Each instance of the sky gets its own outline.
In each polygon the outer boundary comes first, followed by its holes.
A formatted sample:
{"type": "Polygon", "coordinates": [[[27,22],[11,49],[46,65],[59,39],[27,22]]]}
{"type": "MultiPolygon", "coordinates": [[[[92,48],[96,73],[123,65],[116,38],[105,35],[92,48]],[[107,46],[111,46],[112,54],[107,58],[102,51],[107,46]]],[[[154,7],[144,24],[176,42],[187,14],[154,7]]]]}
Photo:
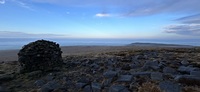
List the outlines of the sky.
{"type": "Polygon", "coordinates": [[[134,39],[200,39],[200,0],[0,0],[0,38],[12,38],[17,37],[21,38],[32,37],[41,37],[39,38],[47,37],[70,38],[101,38],[134,39]]]}

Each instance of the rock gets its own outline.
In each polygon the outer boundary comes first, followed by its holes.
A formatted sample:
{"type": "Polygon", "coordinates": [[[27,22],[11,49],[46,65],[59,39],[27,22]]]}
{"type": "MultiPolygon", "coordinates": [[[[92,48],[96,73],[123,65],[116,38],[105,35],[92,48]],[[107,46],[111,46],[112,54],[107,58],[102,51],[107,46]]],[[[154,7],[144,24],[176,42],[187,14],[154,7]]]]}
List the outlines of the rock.
{"type": "Polygon", "coordinates": [[[121,69],[124,70],[130,70],[131,68],[132,67],[128,64],[124,64],[126,65],[123,65],[121,69]]]}
{"type": "Polygon", "coordinates": [[[189,67],[182,66],[181,65],[178,69],[179,72],[183,73],[187,73],[188,74],[192,71],[196,71],[200,69],[195,67],[191,67],[187,66],[189,67]]]}
{"type": "Polygon", "coordinates": [[[142,70],[146,71],[147,70],[154,69],[152,70],[157,70],[161,67],[158,66],[158,61],[147,61],[142,68],[142,70]]]}
{"type": "Polygon", "coordinates": [[[0,86],[0,92],[10,92],[12,91],[8,91],[6,88],[5,90],[5,87],[0,86]]]}
{"type": "Polygon", "coordinates": [[[139,61],[138,60],[134,60],[132,64],[129,66],[133,69],[141,67],[141,65],[139,61]]]}
{"type": "Polygon", "coordinates": [[[117,72],[116,71],[112,71],[111,70],[104,72],[103,75],[105,78],[112,78],[116,76],[117,76],[117,72]]]}
{"type": "Polygon", "coordinates": [[[191,71],[190,74],[191,75],[195,76],[200,77],[200,71],[191,71]]]}
{"type": "Polygon", "coordinates": [[[177,71],[174,69],[170,67],[164,67],[163,69],[163,73],[170,74],[174,74],[172,75],[177,74],[177,71]]]}
{"type": "Polygon", "coordinates": [[[94,63],[89,66],[93,69],[97,69],[101,67],[97,64],[95,63],[94,63]]]}
{"type": "Polygon", "coordinates": [[[152,80],[161,81],[163,80],[163,74],[159,72],[152,72],[151,74],[151,78],[152,80]]]}
{"type": "Polygon", "coordinates": [[[117,81],[122,82],[131,82],[132,81],[133,75],[120,75],[117,80],[117,81]]]}
{"type": "Polygon", "coordinates": [[[168,81],[162,81],[164,82],[160,82],[159,85],[160,89],[165,92],[181,92],[181,86],[180,88],[179,84],[168,81]]]}
{"type": "Polygon", "coordinates": [[[51,81],[41,87],[40,90],[40,92],[50,92],[54,90],[54,89],[58,89],[62,87],[58,82],[54,81],[51,81]]]}
{"type": "Polygon", "coordinates": [[[93,91],[90,85],[88,85],[83,88],[83,92],[93,92],[93,91]]]}
{"type": "Polygon", "coordinates": [[[163,68],[167,66],[167,64],[166,63],[162,61],[162,62],[159,63],[158,67],[163,68]]]}
{"type": "Polygon", "coordinates": [[[150,77],[151,73],[152,72],[132,72],[131,74],[134,76],[146,76],[150,77]]]}
{"type": "Polygon", "coordinates": [[[183,60],[182,62],[181,60],[181,64],[185,66],[189,65],[189,62],[187,60],[183,60]]]}
{"type": "Polygon", "coordinates": [[[18,56],[18,60],[20,64],[21,69],[20,72],[22,73],[26,72],[30,72],[39,70],[46,71],[52,70],[56,67],[61,67],[63,63],[62,57],[61,54],[62,52],[60,47],[58,46],[60,45],[53,42],[44,40],[38,40],[34,42],[32,42],[26,45],[19,51],[18,56]]]}
{"type": "Polygon", "coordinates": [[[197,85],[200,86],[200,77],[195,76],[191,75],[179,75],[175,77],[175,80],[180,83],[193,86],[197,85]]]}
{"type": "Polygon", "coordinates": [[[129,92],[127,88],[125,86],[121,85],[113,85],[109,88],[109,92],[129,92]]]}
{"type": "Polygon", "coordinates": [[[83,88],[88,84],[86,83],[81,83],[79,82],[75,84],[76,88],[80,88],[79,89],[83,88]]]}
{"type": "Polygon", "coordinates": [[[137,55],[136,57],[135,55],[135,60],[139,60],[146,59],[146,57],[142,55],[137,55]]]}
{"type": "Polygon", "coordinates": [[[0,74],[5,74],[5,72],[0,70],[0,74]]]}
{"type": "Polygon", "coordinates": [[[101,92],[101,84],[99,83],[92,83],[92,86],[91,84],[93,92],[101,92]]]}
{"type": "Polygon", "coordinates": [[[32,78],[39,77],[42,75],[42,71],[38,70],[39,71],[33,71],[29,73],[26,73],[28,77],[32,78]]]}
{"type": "Polygon", "coordinates": [[[36,80],[34,83],[35,86],[40,87],[44,85],[45,83],[45,81],[41,80],[36,80]]]}
{"type": "Polygon", "coordinates": [[[4,81],[9,81],[13,80],[15,76],[12,74],[5,74],[7,75],[2,75],[0,76],[0,80],[1,82],[0,83],[4,81]]]}
{"type": "Polygon", "coordinates": [[[109,87],[111,85],[112,79],[113,78],[108,78],[110,79],[105,79],[102,83],[102,87],[109,87]]]}

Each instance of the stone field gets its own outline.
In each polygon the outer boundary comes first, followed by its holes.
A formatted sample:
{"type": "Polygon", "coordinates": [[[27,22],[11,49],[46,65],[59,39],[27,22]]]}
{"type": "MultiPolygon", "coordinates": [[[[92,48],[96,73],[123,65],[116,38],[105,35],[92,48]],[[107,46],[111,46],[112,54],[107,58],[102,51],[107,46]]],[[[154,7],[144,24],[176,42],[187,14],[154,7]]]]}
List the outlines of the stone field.
{"type": "Polygon", "coordinates": [[[97,53],[90,54],[84,55],[70,55],[63,57],[63,65],[56,69],[49,71],[45,71],[38,70],[26,73],[19,73],[19,67],[20,65],[18,61],[6,62],[0,62],[0,92],[200,92],[200,48],[162,48],[164,49],[138,50],[127,50],[115,52],[97,53]]]}

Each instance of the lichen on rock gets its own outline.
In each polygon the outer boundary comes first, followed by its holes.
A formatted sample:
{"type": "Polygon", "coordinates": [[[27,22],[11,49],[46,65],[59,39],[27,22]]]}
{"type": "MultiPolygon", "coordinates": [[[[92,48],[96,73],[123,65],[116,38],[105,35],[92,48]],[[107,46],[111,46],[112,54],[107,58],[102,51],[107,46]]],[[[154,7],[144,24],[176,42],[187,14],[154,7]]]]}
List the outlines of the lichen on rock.
{"type": "Polygon", "coordinates": [[[38,40],[34,42],[32,42],[22,47],[18,54],[18,60],[20,64],[20,71],[21,73],[34,71],[39,70],[44,71],[55,70],[53,69],[62,66],[63,62],[61,54],[63,54],[62,53],[61,49],[57,43],[45,40],[38,40]]]}

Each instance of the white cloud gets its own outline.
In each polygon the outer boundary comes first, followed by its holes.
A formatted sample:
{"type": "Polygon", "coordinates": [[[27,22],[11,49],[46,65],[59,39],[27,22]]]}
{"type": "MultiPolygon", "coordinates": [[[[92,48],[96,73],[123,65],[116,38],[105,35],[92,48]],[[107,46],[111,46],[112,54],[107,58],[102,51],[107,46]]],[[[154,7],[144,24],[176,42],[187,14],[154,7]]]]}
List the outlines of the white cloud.
{"type": "Polygon", "coordinates": [[[111,17],[111,14],[103,13],[98,13],[94,16],[99,17],[111,17]]]}
{"type": "Polygon", "coordinates": [[[196,36],[200,36],[200,24],[177,24],[175,25],[171,25],[166,27],[165,30],[166,33],[172,33],[182,35],[189,35],[196,36]]]}
{"type": "Polygon", "coordinates": [[[3,38],[53,38],[66,37],[65,35],[53,34],[33,34],[29,33],[19,32],[5,31],[0,31],[0,37],[3,38]]]}
{"type": "MultiPolygon", "coordinates": [[[[96,7],[101,8],[104,10],[106,7],[106,10],[110,11],[110,7],[114,7],[116,10],[120,10],[120,14],[118,15],[123,15],[128,17],[135,16],[143,16],[155,14],[164,13],[182,13],[187,14],[192,12],[195,13],[195,12],[198,13],[200,9],[200,4],[199,6],[200,0],[137,0],[139,1],[133,0],[84,0],[84,2],[81,0],[31,0],[32,2],[39,3],[44,3],[60,5],[64,5],[68,7],[89,7],[94,8],[96,7]]],[[[102,14],[97,14],[100,16],[105,16],[102,14]]]]}
{"type": "Polygon", "coordinates": [[[0,0],[0,4],[5,4],[5,0],[0,0]]]}

